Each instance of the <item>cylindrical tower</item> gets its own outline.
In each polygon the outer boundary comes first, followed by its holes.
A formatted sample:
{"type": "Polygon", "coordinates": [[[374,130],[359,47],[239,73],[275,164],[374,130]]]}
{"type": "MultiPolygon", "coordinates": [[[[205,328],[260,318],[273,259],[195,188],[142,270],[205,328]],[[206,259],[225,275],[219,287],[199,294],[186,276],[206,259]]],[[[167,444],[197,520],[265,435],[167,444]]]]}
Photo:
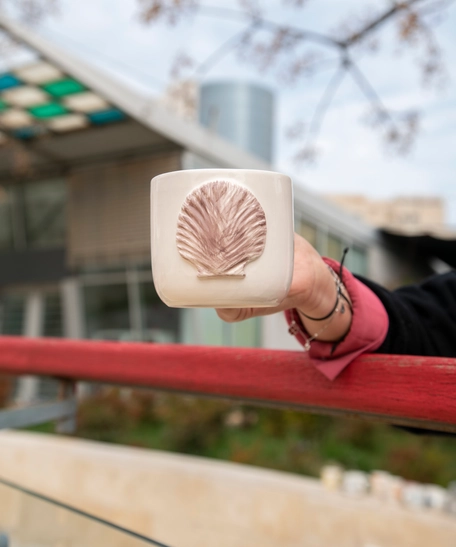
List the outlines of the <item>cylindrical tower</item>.
{"type": "Polygon", "coordinates": [[[199,112],[200,123],[235,144],[271,163],[273,154],[274,97],[270,90],[255,84],[238,82],[230,82],[216,82],[203,84],[201,88],[199,112]]]}

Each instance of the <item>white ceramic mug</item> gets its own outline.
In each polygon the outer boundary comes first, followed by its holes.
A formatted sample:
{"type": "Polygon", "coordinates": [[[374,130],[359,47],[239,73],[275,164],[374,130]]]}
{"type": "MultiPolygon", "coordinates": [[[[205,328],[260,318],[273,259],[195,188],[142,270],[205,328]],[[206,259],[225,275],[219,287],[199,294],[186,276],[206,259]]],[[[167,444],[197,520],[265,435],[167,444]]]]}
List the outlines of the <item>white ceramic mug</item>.
{"type": "Polygon", "coordinates": [[[278,305],[288,293],[293,273],[293,203],[291,178],[283,174],[267,171],[235,169],[201,169],[171,172],[154,177],[151,182],[151,245],[153,278],[158,295],[170,307],[270,307],[278,305]]]}

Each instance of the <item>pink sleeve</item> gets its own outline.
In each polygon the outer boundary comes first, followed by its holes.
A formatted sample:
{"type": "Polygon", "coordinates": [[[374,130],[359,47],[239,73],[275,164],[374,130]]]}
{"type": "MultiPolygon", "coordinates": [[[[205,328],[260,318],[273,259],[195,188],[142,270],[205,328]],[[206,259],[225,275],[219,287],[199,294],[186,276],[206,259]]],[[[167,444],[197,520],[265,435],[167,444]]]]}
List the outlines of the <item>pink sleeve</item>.
{"type": "MultiPolygon", "coordinates": [[[[352,301],[353,313],[351,328],[344,340],[337,344],[336,349],[331,353],[334,344],[328,342],[312,341],[310,351],[305,354],[308,358],[310,363],[323,373],[328,379],[332,380],[351,362],[358,356],[365,352],[373,351],[379,347],[385,339],[389,325],[388,315],[383,305],[377,296],[366,286],[354,277],[348,270],[343,268],[343,281],[352,301]]],[[[288,324],[294,321],[305,331],[297,311],[293,309],[285,312],[288,324]]],[[[322,259],[338,273],[340,267],[339,263],[331,259],[322,259]]],[[[306,340],[302,333],[298,332],[294,335],[303,346],[306,340]]]]}

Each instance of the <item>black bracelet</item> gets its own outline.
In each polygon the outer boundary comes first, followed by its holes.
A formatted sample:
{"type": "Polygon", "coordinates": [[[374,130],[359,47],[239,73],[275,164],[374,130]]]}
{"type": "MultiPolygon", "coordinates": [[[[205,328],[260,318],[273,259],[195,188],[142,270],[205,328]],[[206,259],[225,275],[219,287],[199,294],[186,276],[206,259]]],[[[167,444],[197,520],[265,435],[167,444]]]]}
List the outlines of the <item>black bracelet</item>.
{"type": "Polygon", "coordinates": [[[307,315],[301,311],[300,310],[300,314],[304,316],[306,318],[313,321],[323,321],[329,318],[334,314],[337,309],[342,293],[341,292],[341,288],[340,283],[336,283],[337,291],[337,295],[335,304],[331,311],[326,315],[323,317],[319,318],[315,318],[307,315]]]}
{"type": "MultiPolygon", "coordinates": [[[[332,310],[328,314],[321,318],[317,318],[311,317],[305,314],[301,310],[299,313],[309,320],[316,321],[323,321],[329,318],[334,314],[338,307],[341,296],[346,301],[351,311],[353,311],[352,306],[350,302],[347,297],[343,294],[341,290],[341,286],[343,283],[343,265],[347,254],[349,250],[347,247],[343,251],[342,257],[340,262],[339,277],[329,265],[328,267],[335,280],[337,292],[336,302],[332,310]]],[[[342,313],[344,312],[343,306],[342,313]]]]}

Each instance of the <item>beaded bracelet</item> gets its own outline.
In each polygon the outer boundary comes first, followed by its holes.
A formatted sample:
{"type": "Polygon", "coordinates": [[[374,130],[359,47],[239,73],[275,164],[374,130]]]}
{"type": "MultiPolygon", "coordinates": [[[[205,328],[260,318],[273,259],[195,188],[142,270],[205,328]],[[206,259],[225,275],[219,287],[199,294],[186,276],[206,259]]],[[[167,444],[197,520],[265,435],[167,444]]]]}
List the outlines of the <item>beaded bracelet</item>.
{"type": "Polygon", "coordinates": [[[318,338],[318,336],[324,332],[328,328],[332,321],[336,313],[340,311],[341,314],[345,313],[345,307],[343,304],[339,311],[338,307],[332,311],[333,315],[325,325],[318,332],[313,335],[309,337],[303,330],[297,322],[293,319],[290,324],[288,331],[290,334],[295,335],[299,332],[305,340],[303,348],[304,351],[309,351],[311,347],[311,342],[318,338]]]}
{"type": "Polygon", "coordinates": [[[327,266],[335,281],[336,287],[336,301],[334,306],[330,312],[325,316],[320,318],[316,318],[306,315],[304,312],[300,311],[300,314],[306,318],[313,321],[323,321],[330,318],[337,310],[340,300],[342,294],[341,289],[341,282],[339,278],[335,273],[333,269],[328,265],[327,266]]]}
{"type": "Polygon", "coordinates": [[[293,318],[288,329],[290,334],[295,335],[299,333],[306,340],[303,347],[304,351],[309,351],[311,347],[311,342],[316,339],[327,329],[333,320],[334,316],[338,313],[345,314],[345,306],[344,302],[339,308],[341,298],[343,298],[352,312],[353,312],[352,306],[349,300],[342,291],[342,287],[346,290],[343,284],[343,263],[349,248],[345,248],[343,254],[340,264],[340,272],[339,277],[329,265],[327,266],[336,284],[336,302],[332,310],[325,316],[321,318],[314,318],[307,315],[300,311],[299,314],[310,320],[317,321],[330,320],[316,333],[310,337],[293,318]]]}

